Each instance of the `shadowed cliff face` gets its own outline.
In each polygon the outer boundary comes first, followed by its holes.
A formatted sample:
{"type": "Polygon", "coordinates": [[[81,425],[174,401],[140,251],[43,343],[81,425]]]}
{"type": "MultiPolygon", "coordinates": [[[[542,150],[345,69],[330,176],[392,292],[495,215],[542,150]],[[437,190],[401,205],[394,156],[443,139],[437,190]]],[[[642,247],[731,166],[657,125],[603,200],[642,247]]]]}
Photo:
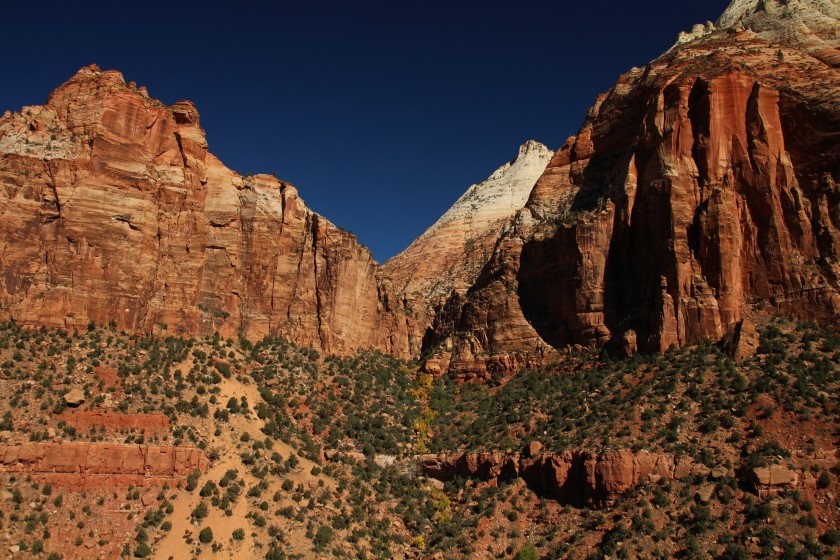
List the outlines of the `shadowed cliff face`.
{"type": "Polygon", "coordinates": [[[79,328],[91,321],[102,324],[114,321],[120,329],[160,331],[183,335],[219,332],[223,336],[243,335],[250,338],[281,335],[297,343],[340,354],[373,346],[402,357],[408,355],[404,321],[370,254],[355,238],[308,209],[293,187],[267,175],[240,177],[209,153],[194,105],[184,101],[167,108],[133,85],[127,85],[119,73],[88,66],[53,93],[45,106],[29,107],[0,119],[0,251],[4,268],[0,281],[0,314],[26,324],[79,328]]]}
{"type": "Polygon", "coordinates": [[[750,31],[722,30],[679,46],[645,68],[623,75],[612,90],[598,99],[579,134],[558,151],[535,186],[524,209],[508,223],[492,257],[470,289],[439,308],[432,337],[427,337],[427,350],[435,353],[430,369],[458,371],[464,378],[487,378],[493,369],[512,370],[556,355],[556,349],[569,344],[602,344],[612,339],[635,340],[640,348],[657,351],[706,339],[718,340],[743,317],[750,304],[763,302],[785,313],[836,325],[840,307],[838,280],[840,249],[840,134],[840,73],[829,62],[796,49],[771,45],[750,31]]]}

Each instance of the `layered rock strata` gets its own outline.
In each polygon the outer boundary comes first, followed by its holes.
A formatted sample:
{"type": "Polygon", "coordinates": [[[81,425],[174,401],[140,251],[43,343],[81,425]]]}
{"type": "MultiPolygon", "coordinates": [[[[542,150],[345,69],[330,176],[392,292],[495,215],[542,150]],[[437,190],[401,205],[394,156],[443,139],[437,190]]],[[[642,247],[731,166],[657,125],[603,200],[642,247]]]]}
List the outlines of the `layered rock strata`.
{"type": "Polygon", "coordinates": [[[58,418],[81,433],[87,432],[92,428],[103,429],[113,432],[126,429],[142,431],[146,435],[158,434],[162,435],[168,433],[170,429],[169,418],[163,413],[133,414],[121,413],[99,410],[77,410],[62,413],[58,418]]]}
{"type": "Polygon", "coordinates": [[[53,92],[44,106],[25,107],[20,113],[6,113],[0,120],[0,255],[0,316],[25,324],[80,328],[92,321],[102,325],[112,321],[121,329],[188,335],[218,332],[223,336],[280,336],[333,353],[347,353],[362,347],[375,347],[399,356],[408,356],[405,321],[368,250],[349,234],[307,208],[294,187],[269,175],[239,176],[211,154],[194,105],[184,100],[169,107],[149,97],[145,89],[126,83],[120,73],[89,66],[53,92]]]}
{"type": "Polygon", "coordinates": [[[194,447],[188,447],[102,443],[26,443],[17,445],[0,445],[0,472],[26,474],[37,480],[66,487],[83,488],[104,486],[108,487],[164,485],[178,485],[195,469],[206,471],[208,463],[202,451],[194,447]]]}

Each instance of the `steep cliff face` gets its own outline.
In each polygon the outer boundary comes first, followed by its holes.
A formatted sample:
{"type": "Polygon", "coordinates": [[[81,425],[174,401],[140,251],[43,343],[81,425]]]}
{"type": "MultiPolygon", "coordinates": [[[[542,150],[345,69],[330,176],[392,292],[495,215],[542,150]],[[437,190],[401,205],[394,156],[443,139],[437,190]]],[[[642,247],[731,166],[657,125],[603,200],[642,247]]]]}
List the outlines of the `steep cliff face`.
{"type": "MultiPolygon", "coordinates": [[[[840,308],[840,134],[840,73],[823,50],[816,56],[795,41],[771,44],[760,34],[741,27],[715,30],[681,44],[644,68],[628,72],[591,110],[581,131],[555,154],[523,210],[508,222],[488,264],[468,291],[452,296],[438,314],[426,349],[438,352],[431,369],[449,368],[470,377],[485,377],[492,368],[511,369],[556,355],[556,349],[568,344],[601,344],[611,341],[657,351],[705,339],[718,340],[743,317],[751,304],[761,302],[789,314],[836,325],[840,308]]],[[[761,21],[766,34],[771,18],[761,21]]]]}
{"type": "Polygon", "coordinates": [[[355,238],[308,209],[292,186],[266,175],[243,177],[230,170],[210,153],[195,107],[187,101],[168,107],[149,97],[145,89],[126,84],[119,73],[90,66],[53,92],[45,106],[26,107],[19,113],[6,113],[0,120],[0,255],[4,266],[0,280],[0,314],[23,323],[79,328],[92,321],[132,330],[152,330],[166,324],[170,333],[183,335],[218,332],[227,337],[240,333],[252,339],[275,334],[331,352],[345,353],[361,347],[376,347],[399,356],[408,355],[405,323],[369,252],[355,238]]]}
{"type": "Polygon", "coordinates": [[[404,251],[384,264],[383,271],[402,295],[407,307],[412,350],[416,354],[420,349],[424,334],[431,325],[434,314],[434,307],[443,303],[453,290],[463,292],[470,287],[489,258],[504,226],[511,216],[524,206],[536,181],[543,173],[553,154],[545,145],[529,140],[521,146],[516,159],[500,167],[485,181],[471,186],[442,217],[404,251]]]}

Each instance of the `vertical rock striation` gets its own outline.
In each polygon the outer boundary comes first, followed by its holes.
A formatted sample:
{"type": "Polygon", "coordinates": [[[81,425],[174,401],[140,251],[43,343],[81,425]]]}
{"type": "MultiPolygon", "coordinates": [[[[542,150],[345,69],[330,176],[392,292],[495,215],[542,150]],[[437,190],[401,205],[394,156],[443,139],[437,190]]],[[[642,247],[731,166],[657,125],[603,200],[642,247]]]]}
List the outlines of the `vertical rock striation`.
{"type": "MultiPolygon", "coordinates": [[[[811,41],[768,42],[768,37],[785,41],[786,29],[797,28],[785,17],[761,19],[761,33],[750,30],[754,17],[741,10],[738,27],[719,28],[677,45],[645,68],[630,71],[591,108],[582,130],[555,154],[524,207],[505,226],[486,265],[468,290],[452,294],[436,315],[425,349],[436,353],[431,369],[437,371],[442,363],[465,378],[486,378],[495,370],[510,370],[556,356],[556,349],[569,344],[632,344],[655,352],[705,339],[717,340],[742,319],[751,304],[761,301],[785,313],[836,326],[840,307],[840,103],[840,72],[824,48],[814,52],[811,41]]],[[[818,18],[833,18],[835,35],[840,23],[829,9],[818,18]]],[[[836,48],[837,38],[823,32],[820,36],[836,48]]],[[[789,17],[812,11],[788,10],[789,17]]]]}

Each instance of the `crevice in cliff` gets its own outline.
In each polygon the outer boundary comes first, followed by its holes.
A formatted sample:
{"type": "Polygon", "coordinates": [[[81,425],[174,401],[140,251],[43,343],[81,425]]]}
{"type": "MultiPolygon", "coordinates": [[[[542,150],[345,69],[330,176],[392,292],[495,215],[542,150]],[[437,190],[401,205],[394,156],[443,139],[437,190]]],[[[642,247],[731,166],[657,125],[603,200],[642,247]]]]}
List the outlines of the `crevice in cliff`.
{"type": "Polygon", "coordinates": [[[715,270],[715,272],[711,272],[706,269],[711,257],[708,253],[704,237],[704,229],[703,225],[708,218],[711,197],[702,200],[694,212],[693,219],[687,230],[687,243],[692,256],[700,266],[703,274],[710,282],[713,288],[720,288],[715,281],[719,276],[719,270],[715,270]]]}
{"type": "MultiPolygon", "coordinates": [[[[278,265],[278,253],[275,251],[271,261],[271,273],[268,321],[268,334],[270,337],[273,333],[275,306],[275,299],[276,281],[278,265]]],[[[281,184],[278,188],[280,205],[279,218],[279,227],[278,238],[282,238],[285,220],[285,208],[286,204],[285,195],[285,186],[281,184]]]]}
{"type": "Polygon", "coordinates": [[[320,347],[324,349],[328,348],[324,344],[324,337],[322,321],[322,301],[321,288],[319,278],[321,273],[318,266],[318,251],[319,215],[314,214],[311,224],[312,230],[312,248],[313,260],[314,282],[314,289],[316,309],[317,330],[320,347]]]}
{"type": "Polygon", "coordinates": [[[112,218],[115,221],[126,224],[130,230],[136,231],[140,231],[142,229],[132,222],[132,216],[123,214],[119,214],[117,215],[113,215],[112,218]]]}
{"type": "Polygon", "coordinates": [[[289,325],[292,321],[292,309],[296,300],[300,297],[298,291],[302,275],[304,271],[304,261],[306,251],[310,244],[308,238],[311,233],[311,226],[312,214],[307,213],[305,217],[305,223],[303,229],[303,237],[298,246],[297,268],[292,287],[290,291],[290,300],[286,310],[286,320],[289,325]]]}
{"type": "Polygon", "coordinates": [[[45,169],[50,180],[47,185],[50,189],[53,195],[57,215],[49,216],[45,216],[41,225],[46,225],[62,218],[62,207],[56,185],[56,179],[52,167],[49,162],[45,160],[45,169]]]}
{"type": "Polygon", "coordinates": [[[187,157],[183,144],[183,141],[180,133],[177,130],[174,134],[177,144],[182,160],[183,166],[185,170],[189,168],[187,157]]]}
{"type": "MultiPolygon", "coordinates": [[[[256,213],[256,195],[252,189],[247,188],[239,192],[237,210],[240,234],[239,239],[240,250],[239,254],[241,258],[245,256],[254,254],[254,217],[256,213]]],[[[247,333],[247,319],[251,313],[250,307],[251,303],[250,292],[251,281],[254,270],[249,266],[247,260],[238,262],[242,265],[233,267],[238,272],[237,279],[240,290],[236,290],[232,293],[237,297],[239,303],[234,309],[238,315],[238,333],[247,333]]]]}
{"type": "Polygon", "coordinates": [[[701,188],[701,197],[709,185],[708,150],[708,144],[710,137],[711,113],[710,90],[709,84],[705,80],[697,79],[691,89],[688,101],[688,115],[692,130],[694,141],[692,148],[692,156],[698,171],[698,183],[701,188]]]}
{"type": "Polygon", "coordinates": [[[768,135],[761,110],[760,101],[760,85],[756,82],[753,87],[748,100],[746,115],[746,124],[748,148],[747,152],[752,170],[754,174],[766,173],[769,161],[758,161],[758,152],[762,154],[762,159],[766,159],[768,144],[768,135]]]}
{"type": "Polygon", "coordinates": [[[737,191],[744,197],[755,229],[754,233],[757,252],[760,257],[759,265],[764,271],[763,276],[768,284],[764,288],[756,286],[759,297],[767,297],[772,295],[773,286],[784,280],[772,274],[772,270],[766,265],[773,261],[780,247],[781,235],[774,223],[773,191],[782,187],[770,182],[775,173],[771,174],[767,168],[770,164],[767,132],[760,105],[760,85],[755,83],[749,96],[745,115],[747,138],[745,147],[736,136],[732,146],[732,161],[737,191]]]}

